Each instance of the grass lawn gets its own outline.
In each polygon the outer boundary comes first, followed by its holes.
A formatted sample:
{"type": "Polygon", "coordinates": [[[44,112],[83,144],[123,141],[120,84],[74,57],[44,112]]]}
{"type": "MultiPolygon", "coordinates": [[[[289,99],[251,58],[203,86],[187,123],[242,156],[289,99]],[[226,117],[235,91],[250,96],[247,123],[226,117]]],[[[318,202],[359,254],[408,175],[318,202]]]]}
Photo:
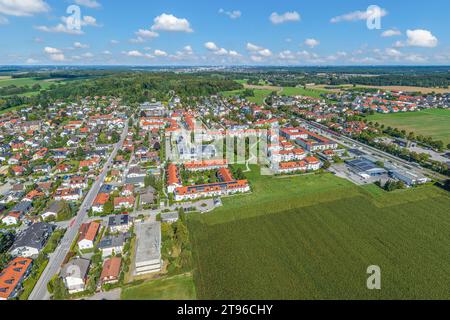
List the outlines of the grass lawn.
{"type": "MultiPolygon", "coordinates": [[[[254,103],[262,105],[264,101],[264,99],[272,93],[272,91],[271,90],[261,89],[255,89],[254,91],[253,89],[255,96],[253,97],[248,97],[247,100],[254,103]]],[[[235,91],[230,91],[222,92],[222,95],[226,97],[237,96],[235,95],[239,95],[245,90],[233,90],[235,91]]]]}
{"type": "Polygon", "coordinates": [[[388,193],[373,187],[360,187],[329,174],[283,178],[259,176],[257,167],[252,167],[252,172],[247,174],[254,190],[252,194],[224,199],[224,206],[211,214],[188,216],[194,259],[194,277],[198,299],[332,299],[449,298],[450,236],[449,194],[433,186],[388,193]],[[367,268],[371,265],[380,265],[382,274],[382,291],[371,291],[366,288],[367,268]]]}
{"type": "Polygon", "coordinates": [[[431,109],[418,112],[414,112],[390,114],[378,114],[368,117],[368,121],[378,122],[381,124],[409,132],[413,131],[416,135],[420,134],[426,136],[430,136],[438,140],[442,140],[446,146],[450,141],[450,135],[449,131],[450,125],[450,110],[440,109],[431,109]]]}
{"type": "Polygon", "coordinates": [[[168,278],[150,281],[145,282],[141,284],[133,286],[127,286],[122,290],[121,299],[124,300],[192,300],[196,299],[196,293],[192,275],[188,274],[184,274],[168,278]]]}

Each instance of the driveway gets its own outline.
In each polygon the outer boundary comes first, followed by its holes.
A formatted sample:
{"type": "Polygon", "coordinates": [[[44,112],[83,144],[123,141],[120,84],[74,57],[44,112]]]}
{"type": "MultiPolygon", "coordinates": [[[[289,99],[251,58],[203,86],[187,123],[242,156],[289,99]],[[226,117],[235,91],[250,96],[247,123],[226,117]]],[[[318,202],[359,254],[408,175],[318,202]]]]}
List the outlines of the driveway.
{"type": "Polygon", "coordinates": [[[116,300],[120,300],[121,290],[120,288],[105,292],[103,292],[97,293],[93,296],[86,298],[85,300],[99,301],[100,300],[109,300],[113,301],[116,300]]]}

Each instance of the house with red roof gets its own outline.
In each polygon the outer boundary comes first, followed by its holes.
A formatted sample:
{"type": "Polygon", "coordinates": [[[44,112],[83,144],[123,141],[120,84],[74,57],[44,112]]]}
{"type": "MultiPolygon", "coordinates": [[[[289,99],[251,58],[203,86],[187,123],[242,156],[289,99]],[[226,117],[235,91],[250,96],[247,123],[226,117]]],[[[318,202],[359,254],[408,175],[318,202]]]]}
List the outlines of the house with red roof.
{"type": "Polygon", "coordinates": [[[104,261],[103,267],[100,278],[100,282],[102,285],[105,284],[113,284],[118,282],[120,273],[121,265],[122,261],[120,257],[113,257],[108,259],[104,261]]]}
{"type": "Polygon", "coordinates": [[[22,286],[23,282],[29,274],[31,270],[32,263],[32,259],[28,258],[17,257],[10,262],[7,267],[0,272],[0,300],[8,300],[16,298],[20,294],[22,290],[22,286]]]}
{"type": "Polygon", "coordinates": [[[94,247],[94,242],[98,232],[100,228],[100,224],[99,223],[94,221],[95,222],[86,223],[81,225],[79,235],[78,242],[78,246],[80,250],[86,250],[93,249],[94,247]]]}
{"type": "Polygon", "coordinates": [[[109,194],[105,193],[99,193],[95,199],[92,206],[92,211],[96,213],[102,213],[104,209],[104,205],[108,202],[109,198],[109,194]]]}
{"type": "Polygon", "coordinates": [[[131,197],[118,197],[114,198],[114,209],[117,210],[133,208],[135,203],[135,199],[134,196],[129,196],[131,197]]]}
{"type": "Polygon", "coordinates": [[[167,176],[167,189],[169,193],[173,193],[175,189],[182,186],[181,180],[180,180],[177,166],[172,163],[168,165],[167,176]]]}

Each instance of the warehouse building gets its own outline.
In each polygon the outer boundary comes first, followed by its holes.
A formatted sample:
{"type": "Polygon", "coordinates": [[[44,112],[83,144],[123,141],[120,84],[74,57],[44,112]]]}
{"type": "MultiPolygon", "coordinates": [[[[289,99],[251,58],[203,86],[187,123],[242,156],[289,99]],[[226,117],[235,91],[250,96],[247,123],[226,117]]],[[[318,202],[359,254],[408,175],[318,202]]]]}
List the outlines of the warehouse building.
{"type": "Polygon", "coordinates": [[[381,176],[382,175],[387,174],[387,171],[383,168],[378,167],[376,164],[366,159],[360,158],[362,159],[358,159],[347,161],[346,162],[350,170],[357,174],[366,179],[368,179],[371,177],[381,176]]]}
{"type": "Polygon", "coordinates": [[[411,186],[427,183],[429,179],[423,176],[416,173],[413,173],[409,171],[402,170],[396,169],[398,170],[391,170],[389,173],[390,176],[405,183],[406,185],[411,186]]]}

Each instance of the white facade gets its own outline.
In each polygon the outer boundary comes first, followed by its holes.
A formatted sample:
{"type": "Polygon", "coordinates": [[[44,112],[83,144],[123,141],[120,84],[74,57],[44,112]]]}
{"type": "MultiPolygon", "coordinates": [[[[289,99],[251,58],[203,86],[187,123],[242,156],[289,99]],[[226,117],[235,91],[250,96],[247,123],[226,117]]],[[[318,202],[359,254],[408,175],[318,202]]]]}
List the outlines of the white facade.
{"type": "Polygon", "coordinates": [[[182,201],[193,200],[203,198],[222,196],[230,195],[240,193],[245,193],[250,191],[250,187],[251,186],[247,185],[244,187],[242,187],[230,189],[226,189],[216,190],[205,192],[198,192],[189,194],[179,195],[175,194],[175,201],[182,201]]]}
{"type": "Polygon", "coordinates": [[[57,213],[49,211],[46,212],[41,215],[41,216],[43,220],[45,220],[50,217],[55,216],[53,217],[57,217],[57,213]]]}
{"type": "Polygon", "coordinates": [[[69,294],[72,294],[84,291],[85,290],[85,286],[84,279],[75,276],[72,276],[64,278],[64,283],[69,292],[69,294]]]}
{"type": "Polygon", "coordinates": [[[100,249],[102,253],[102,258],[104,259],[113,255],[113,253],[117,255],[117,254],[121,254],[123,250],[123,246],[121,245],[117,245],[117,246],[105,248],[100,248],[100,249]]]}
{"type": "Polygon", "coordinates": [[[7,226],[10,226],[15,225],[19,223],[19,219],[15,218],[17,217],[9,216],[9,215],[2,218],[2,222],[7,226]]]}
{"type": "Polygon", "coordinates": [[[12,256],[17,257],[30,258],[39,254],[39,250],[36,248],[25,246],[21,247],[19,247],[14,249],[11,253],[12,256]]]}
{"type": "Polygon", "coordinates": [[[80,250],[89,250],[94,248],[94,242],[90,240],[86,239],[84,239],[78,242],[78,246],[80,250]]]}

